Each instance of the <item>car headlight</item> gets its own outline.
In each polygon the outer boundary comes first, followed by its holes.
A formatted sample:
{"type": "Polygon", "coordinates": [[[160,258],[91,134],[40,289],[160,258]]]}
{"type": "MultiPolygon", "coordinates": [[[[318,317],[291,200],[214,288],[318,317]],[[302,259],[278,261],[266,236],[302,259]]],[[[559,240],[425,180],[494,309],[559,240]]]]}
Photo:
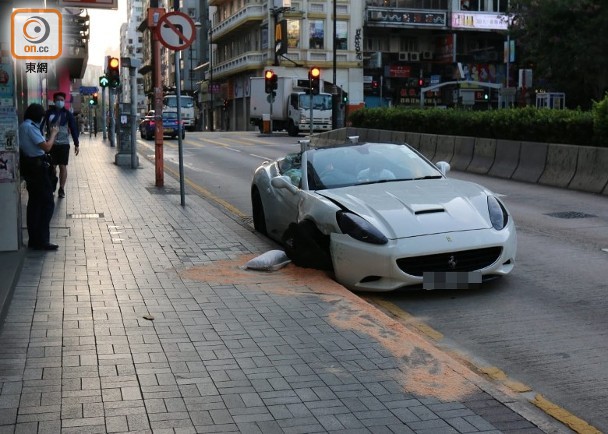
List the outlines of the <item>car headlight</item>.
{"type": "Polygon", "coordinates": [[[338,211],[337,214],[337,219],[338,225],[342,232],[360,241],[375,244],[386,244],[388,240],[380,231],[364,219],[357,215],[350,212],[338,211]]]}
{"type": "Polygon", "coordinates": [[[488,207],[490,218],[493,228],[497,230],[501,230],[507,225],[508,219],[508,214],[506,210],[500,201],[493,196],[488,196],[487,203],[488,201],[488,207]]]}

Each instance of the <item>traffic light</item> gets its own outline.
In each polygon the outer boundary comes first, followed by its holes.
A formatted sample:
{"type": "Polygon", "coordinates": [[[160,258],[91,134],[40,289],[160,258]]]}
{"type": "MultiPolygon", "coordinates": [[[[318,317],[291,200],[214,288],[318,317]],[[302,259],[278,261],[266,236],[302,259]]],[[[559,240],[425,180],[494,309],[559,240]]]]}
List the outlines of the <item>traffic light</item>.
{"type": "Polygon", "coordinates": [[[109,81],[109,85],[111,88],[115,88],[119,87],[120,83],[120,63],[119,59],[114,57],[110,57],[108,61],[108,69],[106,74],[109,81]]]}
{"type": "Polygon", "coordinates": [[[273,89],[273,78],[276,78],[276,74],[271,70],[266,70],[264,75],[265,81],[265,92],[269,94],[272,93],[273,89]]]}
{"type": "Polygon", "coordinates": [[[371,84],[372,94],[374,95],[378,95],[379,93],[379,82],[375,80],[373,80],[371,84]]]}
{"type": "Polygon", "coordinates": [[[313,67],[309,69],[308,77],[310,82],[310,87],[312,95],[313,94],[319,94],[320,90],[320,72],[321,74],[320,68],[316,67],[313,67]]]}
{"type": "Polygon", "coordinates": [[[98,104],[98,95],[99,94],[95,93],[93,94],[92,94],[89,100],[89,105],[92,106],[97,106],[98,104]]]}
{"type": "Polygon", "coordinates": [[[425,86],[424,85],[424,80],[423,78],[419,78],[418,82],[418,86],[421,87],[425,86]]]}
{"type": "Polygon", "coordinates": [[[105,74],[99,77],[99,86],[103,88],[108,87],[109,83],[109,81],[106,75],[105,74]]]}
{"type": "Polygon", "coordinates": [[[273,73],[272,77],[270,79],[271,84],[271,88],[272,90],[276,90],[278,87],[278,77],[276,73],[273,73]]]}

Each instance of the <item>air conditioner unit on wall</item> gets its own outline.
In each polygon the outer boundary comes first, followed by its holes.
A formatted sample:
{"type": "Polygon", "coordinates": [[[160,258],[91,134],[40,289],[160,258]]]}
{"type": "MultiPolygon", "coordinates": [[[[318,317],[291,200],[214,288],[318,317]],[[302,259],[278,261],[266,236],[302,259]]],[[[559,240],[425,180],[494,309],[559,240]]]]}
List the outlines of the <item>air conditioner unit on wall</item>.
{"type": "Polygon", "coordinates": [[[420,53],[418,52],[410,52],[409,55],[410,61],[419,61],[420,59],[420,53]]]}
{"type": "Polygon", "coordinates": [[[398,55],[399,61],[409,61],[409,52],[399,52],[398,55]]]}
{"type": "Polygon", "coordinates": [[[424,60],[432,60],[433,56],[433,52],[429,51],[424,51],[422,56],[424,60]]]}

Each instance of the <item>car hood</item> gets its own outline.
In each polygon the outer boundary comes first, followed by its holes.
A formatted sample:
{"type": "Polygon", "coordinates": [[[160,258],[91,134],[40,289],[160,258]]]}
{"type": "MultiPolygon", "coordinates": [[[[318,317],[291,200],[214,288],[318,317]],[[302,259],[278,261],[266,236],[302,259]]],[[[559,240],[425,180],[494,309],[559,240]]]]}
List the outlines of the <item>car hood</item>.
{"type": "Polygon", "coordinates": [[[397,181],[316,191],[318,194],[327,198],[364,218],[379,229],[389,238],[393,239],[448,232],[478,230],[492,227],[487,206],[487,197],[491,192],[476,184],[452,179],[432,179],[413,181],[397,181]]]}

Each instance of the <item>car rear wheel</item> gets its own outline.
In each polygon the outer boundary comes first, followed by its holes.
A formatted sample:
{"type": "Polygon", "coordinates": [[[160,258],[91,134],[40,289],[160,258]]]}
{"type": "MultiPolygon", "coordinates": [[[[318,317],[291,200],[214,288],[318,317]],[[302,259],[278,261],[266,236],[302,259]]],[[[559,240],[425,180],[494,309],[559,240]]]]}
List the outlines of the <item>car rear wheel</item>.
{"type": "Polygon", "coordinates": [[[252,192],[252,210],[254,227],[256,231],[262,234],[267,235],[267,231],[265,219],[265,215],[260,195],[258,190],[254,189],[252,192]]]}

